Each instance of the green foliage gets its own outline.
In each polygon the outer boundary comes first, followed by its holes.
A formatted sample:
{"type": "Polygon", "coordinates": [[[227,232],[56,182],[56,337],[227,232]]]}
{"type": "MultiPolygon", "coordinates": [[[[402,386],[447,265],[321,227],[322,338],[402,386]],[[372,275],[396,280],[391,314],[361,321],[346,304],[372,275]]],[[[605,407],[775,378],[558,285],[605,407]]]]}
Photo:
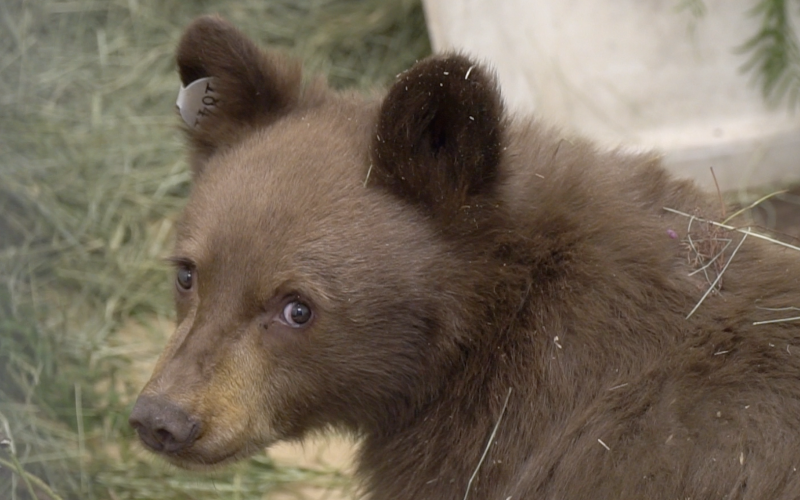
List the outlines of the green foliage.
{"type": "MultiPolygon", "coordinates": [[[[758,21],[759,27],[756,33],[747,38],[736,51],[747,58],[742,67],[742,71],[751,74],[754,84],[759,87],[766,102],[775,107],[784,104],[793,111],[800,102],[800,52],[796,30],[791,18],[792,0],[757,0],[755,5],[747,14],[758,21]]],[[[676,11],[688,11],[697,21],[709,12],[704,0],[678,0],[676,11]]],[[[794,8],[800,6],[799,1],[794,8]]]]}
{"type": "Polygon", "coordinates": [[[760,27],[758,32],[746,41],[740,49],[742,53],[749,54],[749,59],[742,69],[752,73],[755,82],[759,85],[766,100],[775,105],[785,102],[790,108],[796,108],[800,94],[800,53],[797,36],[790,18],[790,2],[786,0],[760,0],[749,14],[760,19],[760,27]]]}
{"type": "Polygon", "coordinates": [[[707,8],[703,0],[679,0],[677,7],[677,11],[687,11],[696,18],[700,18],[704,16],[707,12],[707,8]]]}
{"type": "Polygon", "coordinates": [[[108,0],[5,0],[0,3],[0,191],[0,499],[51,498],[40,482],[64,499],[261,498],[276,487],[302,480],[339,484],[346,479],[336,472],[279,469],[263,456],[208,477],[170,469],[141,450],[126,422],[130,406],[146,375],[138,366],[159,350],[172,314],[169,270],[162,260],[170,248],[173,223],[189,188],[174,103],[179,83],[173,65],[173,48],[184,26],[196,15],[218,11],[258,41],[303,56],[310,72],[325,72],[334,86],[370,87],[383,84],[430,50],[418,0],[108,0]]]}

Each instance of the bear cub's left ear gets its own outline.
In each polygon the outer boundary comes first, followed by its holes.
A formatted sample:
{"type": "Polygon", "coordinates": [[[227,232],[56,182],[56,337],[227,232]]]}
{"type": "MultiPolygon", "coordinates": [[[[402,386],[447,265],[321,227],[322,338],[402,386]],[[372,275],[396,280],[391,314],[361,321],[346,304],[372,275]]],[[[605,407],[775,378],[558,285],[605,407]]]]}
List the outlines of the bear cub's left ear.
{"type": "Polygon", "coordinates": [[[460,55],[450,55],[423,60],[401,74],[382,103],[373,148],[373,172],[379,181],[399,196],[422,206],[434,215],[452,216],[475,195],[489,194],[494,187],[503,148],[504,113],[502,99],[493,75],[483,67],[460,55]]]}

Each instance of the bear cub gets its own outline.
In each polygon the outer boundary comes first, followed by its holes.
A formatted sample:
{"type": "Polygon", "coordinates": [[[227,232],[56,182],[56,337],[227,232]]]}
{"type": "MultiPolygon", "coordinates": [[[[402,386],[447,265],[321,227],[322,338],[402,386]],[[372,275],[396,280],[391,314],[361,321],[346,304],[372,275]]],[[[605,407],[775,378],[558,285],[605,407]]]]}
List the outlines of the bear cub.
{"type": "Polygon", "coordinates": [[[730,221],[739,231],[710,223],[722,218],[720,205],[689,182],[671,179],[654,155],[604,151],[507,111],[490,70],[460,54],[433,55],[401,74],[383,97],[331,91],[321,80],[303,81],[298,62],[260,48],[221,18],[204,16],[189,25],[176,50],[194,186],[178,227],[174,255],[177,327],[129,418],[144,445],[177,466],[202,469],[239,460],[281,440],[299,440],[309,433],[337,429],[360,439],[357,467],[364,493],[372,499],[759,499],[800,498],[800,301],[800,252],[753,236],[741,218],[730,221]]]}

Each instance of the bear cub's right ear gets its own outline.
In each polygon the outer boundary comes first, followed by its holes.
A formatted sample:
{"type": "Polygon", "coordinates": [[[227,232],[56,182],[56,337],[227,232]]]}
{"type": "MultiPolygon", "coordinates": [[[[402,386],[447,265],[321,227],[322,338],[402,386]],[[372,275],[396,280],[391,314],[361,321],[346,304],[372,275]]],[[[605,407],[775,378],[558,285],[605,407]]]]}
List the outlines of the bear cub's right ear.
{"type": "Polygon", "coordinates": [[[183,104],[187,109],[180,111],[187,124],[192,151],[192,168],[195,174],[201,171],[207,159],[217,151],[238,142],[246,132],[256,126],[268,124],[289,111],[297,104],[300,95],[302,75],[300,63],[269,52],[265,52],[233,26],[219,16],[205,16],[197,19],[188,26],[178,44],[176,60],[184,89],[197,81],[203,92],[183,104]]]}

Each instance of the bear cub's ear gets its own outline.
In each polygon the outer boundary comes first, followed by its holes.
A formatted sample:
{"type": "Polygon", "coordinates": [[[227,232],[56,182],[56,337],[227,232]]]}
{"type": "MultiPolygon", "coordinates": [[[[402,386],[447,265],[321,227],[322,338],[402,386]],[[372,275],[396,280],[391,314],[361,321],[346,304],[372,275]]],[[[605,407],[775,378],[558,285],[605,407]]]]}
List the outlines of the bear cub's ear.
{"type": "Polygon", "coordinates": [[[196,82],[195,96],[186,97],[182,89],[179,99],[187,109],[180,109],[188,128],[188,133],[193,150],[192,167],[196,173],[214,152],[238,141],[250,127],[271,123],[298,103],[302,77],[300,64],[273,53],[265,52],[228,22],[217,16],[205,16],[197,19],[188,26],[178,44],[176,59],[181,80],[184,89],[196,82]]]}
{"type": "Polygon", "coordinates": [[[497,178],[502,149],[504,121],[502,99],[493,75],[483,67],[460,55],[450,55],[423,60],[399,76],[382,104],[373,146],[373,171],[378,180],[399,196],[421,205],[435,215],[453,216],[472,196],[490,193],[497,178]]]}

